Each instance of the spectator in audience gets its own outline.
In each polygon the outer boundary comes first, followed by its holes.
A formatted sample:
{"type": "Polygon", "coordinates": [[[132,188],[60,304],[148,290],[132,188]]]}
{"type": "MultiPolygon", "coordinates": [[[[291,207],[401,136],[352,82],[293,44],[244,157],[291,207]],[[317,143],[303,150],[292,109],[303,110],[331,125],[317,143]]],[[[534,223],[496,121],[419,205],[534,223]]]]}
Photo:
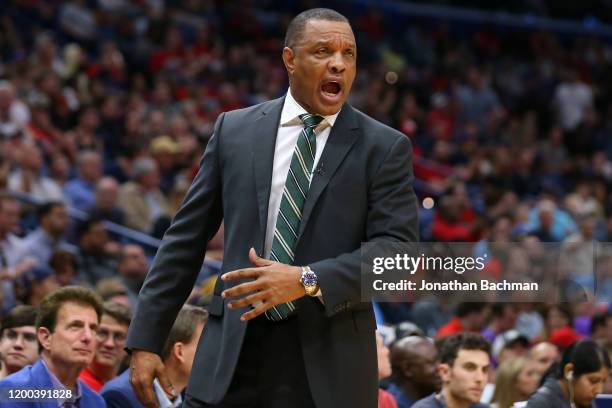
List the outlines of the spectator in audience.
{"type": "MultiPolygon", "coordinates": [[[[41,357],[32,365],[26,367],[0,381],[0,388],[23,389],[28,388],[65,390],[69,406],[78,406],[90,408],[105,408],[104,400],[78,379],[79,373],[93,360],[96,344],[96,336],[102,311],[102,304],[98,297],[90,290],[74,286],[69,286],[60,289],[45,298],[40,306],[36,322],[37,335],[41,350],[41,357]]],[[[3,402],[3,408],[35,408],[40,406],[38,402],[3,402]]],[[[52,403],[62,407],[62,400],[52,403]]]]}
{"type": "Polygon", "coordinates": [[[455,316],[445,325],[438,330],[436,337],[441,337],[463,332],[465,331],[472,332],[480,332],[484,318],[484,304],[479,302],[464,302],[457,305],[455,316]]]}
{"type": "Polygon", "coordinates": [[[128,290],[128,295],[133,306],[136,304],[137,298],[148,271],[148,262],[144,250],[140,245],[134,244],[127,244],[122,247],[120,252],[117,266],[117,270],[124,284],[128,290]]]}
{"type": "Polygon", "coordinates": [[[84,283],[81,277],[78,276],[77,272],[78,270],[77,257],[71,252],[63,250],[56,250],[50,258],[49,264],[54,271],[55,276],[60,286],[74,285],[78,284],[82,285],[84,283]]]}
{"type": "Polygon", "coordinates": [[[0,195],[0,311],[2,315],[16,305],[15,290],[15,279],[19,277],[23,272],[33,266],[32,260],[25,260],[19,261],[19,255],[23,248],[23,241],[15,235],[19,228],[19,220],[21,208],[21,203],[7,193],[1,192],[0,195]]]}
{"type": "Polygon", "coordinates": [[[147,232],[151,232],[156,221],[160,218],[167,217],[168,211],[166,199],[159,188],[160,178],[158,167],[155,161],[151,158],[145,157],[136,160],[131,171],[131,181],[122,186],[119,193],[119,204],[125,214],[125,219],[126,225],[132,228],[147,232]]]}
{"type": "Polygon", "coordinates": [[[169,194],[175,183],[176,171],[176,165],[177,155],[180,151],[179,145],[169,136],[164,135],[157,137],[151,141],[150,148],[151,155],[156,162],[160,173],[160,188],[165,194],[169,194]]]}
{"type": "Polygon", "coordinates": [[[492,355],[498,365],[508,360],[524,356],[529,352],[529,342],[528,338],[516,330],[509,330],[498,335],[492,345],[492,355]]]}
{"type": "Polygon", "coordinates": [[[61,249],[67,250],[74,253],[76,249],[65,241],[64,235],[67,231],[69,224],[69,218],[67,209],[64,203],[57,201],[50,201],[39,206],[38,211],[39,227],[24,239],[23,244],[23,250],[21,254],[21,259],[26,259],[30,258],[35,260],[41,265],[47,265],[52,255],[56,250],[61,249]]]}
{"type": "Polygon", "coordinates": [[[442,379],[442,387],[440,393],[435,393],[415,403],[412,408],[484,408],[488,406],[479,402],[488,379],[490,364],[490,344],[479,334],[466,332],[453,335],[441,340],[439,373],[442,379]]]}
{"type": "MultiPolygon", "coordinates": [[[[376,336],[378,364],[378,375],[379,381],[388,378],[392,372],[389,357],[389,350],[385,344],[382,336],[377,331],[376,336]]],[[[394,396],[381,388],[379,388],[378,399],[378,408],[398,408],[398,406],[394,396]]]]}
{"type": "Polygon", "coordinates": [[[16,292],[19,298],[23,303],[33,305],[39,305],[44,297],[58,289],[60,285],[52,268],[45,264],[37,264],[29,269],[22,275],[18,281],[19,284],[16,292]]]}
{"type": "Polygon", "coordinates": [[[537,390],[541,376],[539,373],[535,363],[523,357],[519,357],[511,360],[508,360],[501,364],[496,374],[495,389],[491,402],[491,408],[513,408],[514,403],[526,400],[537,390]]]}
{"type": "Polygon", "coordinates": [[[438,353],[436,347],[430,339],[418,336],[409,336],[396,341],[391,348],[391,360],[392,376],[388,390],[397,400],[398,408],[409,408],[417,401],[426,397],[431,394],[440,391],[441,381],[438,371],[438,353]]]}
{"type": "Polygon", "coordinates": [[[494,303],[490,308],[490,321],[488,325],[481,333],[484,338],[491,343],[493,343],[496,337],[501,333],[505,332],[514,328],[517,320],[517,313],[515,305],[511,303],[494,303]]]}
{"type": "Polygon", "coordinates": [[[554,344],[546,342],[540,342],[531,348],[528,354],[529,359],[535,362],[537,370],[541,376],[545,374],[552,365],[553,364],[558,361],[559,355],[559,350],[554,344]]]}
{"type": "MultiPolygon", "coordinates": [[[[207,318],[207,312],[203,309],[185,304],[179,313],[170,331],[161,355],[169,381],[177,392],[177,396],[174,401],[170,401],[167,395],[163,390],[156,379],[153,386],[158,403],[160,407],[180,407],[182,399],[179,394],[186,388],[193,362],[195,350],[207,318]]],[[[128,369],[118,377],[108,382],[101,390],[101,394],[106,402],[108,408],[144,408],[138,400],[129,382],[130,370],[128,369]]]]}
{"type": "Polygon", "coordinates": [[[591,407],[597,395],[601,393],[612,366],[608,352],[591,339],[586,339],[574,343],[564,351],[560,364],[553,365],[545,377],[543,384],[527,403],[527,408],[555,408],[571,406],[576,407],[591,407]]]}
{"type": "Polygon", "coordinates": [[[109,253],[110,243],[106,229],[101,219],[90,218],[79,225],[79,243],[78,272],[81,277],[92,286],[101,279],[116,276],[116,265],[113,253],[109,253]]]}
{"type": "Polygon", "coordinates": [[[97,348],[94,359],[81,373],[79,378],[94,391],[99,392],[104,384],[116,377],[121,364],[126,356],[124,349],[124,345],[128,329],[131,319],[131,313],[128,307],[114,302],[105,302],[104,308],[99,328],[97,332],[97,348]]]}
{"type": "Polygon", "coordinates": [[[77,157],[77,165],[78,177],[65,184],[64,193],[72,206],[80,210],[85,211],[94,205],[95,199],[95,188],[102,175],[102,158],[98,152],[88,150],[80,151],[77,157]]]}
{"type": "Polygon", "coordinates": [[[9,80],[0,80],[0,134],[5,135],[12,134],[23,129],[30,119],[30,112],[28,106],[16,98],[16,91],[14,86],[9,80]]]}
{"type": "Polygon", "coordinates": [[[0,327],[0,359],[1,363],[0,372],[0,379],[1,379],[20,370],[27,365],[33,364],[39,358],[39,348],[38,344],[35,324],[37,315],[37,310],[34,306],[24,305],[13,308],[2,321],[0,327]]]}
{"type": "Polygon", "coordinates": [[[97,282],[95,289],[96,293],[106,302],[112,302],[120,304],[132,310],[136,304],[132,304],[128,295],[128,290],[121,280],[118,278],[105,278],[97,282]]]}
{"type": "Polygon", "coordinates": [[[34,199],[42,202],[51,201],[62,201],[64,198],[62,191],[58,184],[49,178],[43,176],[42,171],[44,164],[42,154],[38,146],[32,141],[24,141],[21,146],[20,150],[16,152],[19,167],[11,174],[8,180],[8,186],[10,190],[28,194],[34,199]]]}
{"type": "Polygon", "coordinates": [[[124,218],[123,212],[118,205],[118,200],[119,186],[116,180],[111,177],[103,177],[98,182],[96,186],[95,201],[88,211],[90,217],[107,220],[117,224],[123,224],[124,218]]]}
{"type": "Polygon", "coordinates": [[[612,313],[608,312],[602,312],[604,313],[599,313],[593,316],[591,324],[591,335],[592,339],[596,341],[601,345],[605,347],[612,345],[612,313]]]}

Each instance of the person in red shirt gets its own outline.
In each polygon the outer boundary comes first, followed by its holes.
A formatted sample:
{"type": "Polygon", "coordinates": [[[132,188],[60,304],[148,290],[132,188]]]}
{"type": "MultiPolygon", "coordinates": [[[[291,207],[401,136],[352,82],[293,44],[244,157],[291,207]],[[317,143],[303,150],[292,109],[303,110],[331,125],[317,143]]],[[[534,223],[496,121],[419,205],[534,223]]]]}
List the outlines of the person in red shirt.
{"type": "Polygon", "coordinates": [[[463,302],[458,305],[454,317],[445,325],[439,328],[436,337],[442,337],[464,332],[480,332],[483,324],[485,315],[484,312],[485,307],[484,303],[478,302],[463,302]]]}
{"type": "MultiPolygon", "coordinates": [[[[380,381],[390,376],[392,372],[389,355],[389,349],[384,343],[382,336],[378,333],[376,333],[377,354],[378,360],[378,376],[380,381]]],[[[394,396],[388,392],[379,387],[378,400],[378,408],[398,408],[398,406],[394,396]]]]}
{"type": "Polygon", "coordinates": [[[124,348],[125,341],[131,319],[131,312],[126,306],[113,302],[106,302],[104,305],[104,310],[97,335],[98,344],[94,358],[90,364],[82,370],[79,378],[94,391],[99,392],[105,383],[117,376],[121,363],[126,355],[124,348]]]}

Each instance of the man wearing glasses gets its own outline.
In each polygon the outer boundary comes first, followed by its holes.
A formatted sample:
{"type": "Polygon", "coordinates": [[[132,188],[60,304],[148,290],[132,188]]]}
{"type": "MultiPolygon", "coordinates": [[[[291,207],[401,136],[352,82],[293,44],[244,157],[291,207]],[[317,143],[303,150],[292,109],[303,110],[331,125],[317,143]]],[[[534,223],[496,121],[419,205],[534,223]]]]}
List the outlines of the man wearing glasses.
{"type": "Polygon", "coordinates": [[[97,347],[95,355],[92,361],[81,373],[79,378],[94,391],[99,392],[105,383],[117,376],[121,363],[126,356],[124,349],[124,345],[131,319],[131,312],[126,306],[113,302],[106,302],[97,335],[97,347]]]}
{"type": "Polygon", "coordinates": [[[32,306],[18,306],[11,310],[3,320],[0,326],[0,357],[1,361],[0,378],[3,378],[11,374],[20,370],[24,367],[33,363],[39,358],[39,349],[35,325],[37,313],[37,309],[32,306]]]}

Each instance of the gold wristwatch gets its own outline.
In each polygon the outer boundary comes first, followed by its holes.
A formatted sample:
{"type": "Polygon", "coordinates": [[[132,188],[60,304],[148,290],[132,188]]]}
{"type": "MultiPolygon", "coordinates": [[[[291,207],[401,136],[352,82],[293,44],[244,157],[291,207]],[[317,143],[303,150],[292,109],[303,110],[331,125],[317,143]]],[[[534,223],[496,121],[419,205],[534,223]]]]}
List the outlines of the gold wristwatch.
{"type": "Polygon", "coordinates": [[[302,274],[300,280],[301,284],[304,286],[306,294],[309,296],[316,296],[320,288],[317,275],[311,270],[309,266],[301,266],[302,274]]]}

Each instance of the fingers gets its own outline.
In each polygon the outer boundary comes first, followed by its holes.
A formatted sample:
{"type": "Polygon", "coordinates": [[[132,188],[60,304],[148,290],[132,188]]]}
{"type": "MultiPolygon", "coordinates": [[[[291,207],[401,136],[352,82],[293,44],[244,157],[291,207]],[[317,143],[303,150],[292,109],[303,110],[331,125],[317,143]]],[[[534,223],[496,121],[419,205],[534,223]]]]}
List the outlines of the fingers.
{"type": "Polygon", "coordinates": [[[273,263],[273,261],[263,258],[259,257],[256,252],[254,248],[249,249],[249,259],[252,264],[257,267],[267,266],[273,263]]]}
{"type": "Polygon", "coordinates": [[[264,301],[268,294],[262,291],[263,292],[258,292],[253,294],[231,302],[227,305],[231,309],[236,309],[238,308],[256,304],[261,301],[264,301]]]}
{"type": "Polygon", "coordinates": [[[153,380],[161,365],[163,371],[163,364],[159,356],[154,353],[141,350],[138,350],[133,352],[130,376],[130,382],[139,401],[145,406],[149,408],[158,408],[158,404],[153,389],[153,380]]]}
{"type": "Polygon", "coordinates": [[[242,321],[247,321],[253,319],[258,316],[262,314],[271,307],[270,306],[270,305],[263,300],[262,301],[262,302],[253,309],[243,314],[240,319],[242,321]]]}
{"type": "Polygon", "coordinates": [[[222,297],[227,298],[249,293],[254,292],[262,288],[262,283],[258,280],[248,282],[237,285],[222,292],[222,297]]]}
{"type": "Polygon", "coordinates": [[[225,274],[221,275],[221,279],[224,281],[229,281],[250,278],[256,278],[261,275],[261,271],[257,268],[247,268],[245,269],[241,269],[225,273],[225,274]]]}

